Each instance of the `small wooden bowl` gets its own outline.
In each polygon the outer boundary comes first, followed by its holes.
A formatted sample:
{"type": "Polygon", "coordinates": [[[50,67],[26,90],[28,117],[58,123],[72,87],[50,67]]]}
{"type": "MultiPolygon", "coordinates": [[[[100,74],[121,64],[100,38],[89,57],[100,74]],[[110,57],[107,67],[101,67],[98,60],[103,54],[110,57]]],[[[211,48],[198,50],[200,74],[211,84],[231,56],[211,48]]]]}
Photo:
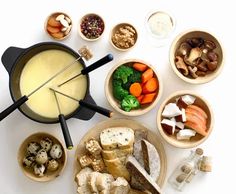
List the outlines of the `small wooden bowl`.
{"type": "Polygon", "coordinates": [[[146,113],[155,107],[161,96],[162,95],[163,87],[162,81],[159,74],[155,69],[155,67],[148,63],[144,61],[137,59],[127,59],[129,60],[124,60],[120,62],[111,69],[106,78],[105,83],[105,94],[108,101],[113,108],[118,112],[124,115],[129,116],[137,116],[142,115],[146,113]],[[137,62],[142,63],[146,65],[154,71],[155,76],[158,80],[159,86],[158,93],[154,101],[150,104],[144,105],[143,104],[141,108],[134,110],[129,111],[131,112],[127,112],[121,109],[119,102],[113,95],[112,80],[112,76],[115,70],[120,66],[128,63],[132,63],[133,62],[137,62]]]}
{"type": "Polygon", "coordinates": [[[24,174],[29,178],[35,181],[40,182],[45,182],[50,181],[54,179],[59,176],[63,171],[66,165],[67,159],[67,153],[65,148],[61,142],[55,137],[50,134],[42,132],[38,132],[40,133],[35,133],[26,138],[21,145],[18,151],[18,157],[17,157],[19,165],[24,174]],[[24,166],[22,161],[26,154],[26,150],[29,143],[32,142],[37,142],[39,143],[42,138],[44,138],[46,137],[50,138],[53,142],[54,144],[56,143],[60,145],[61,145],[63,152],[62,157],[58,160],[57,160],[59,163],[59,168],[55,171],[46,171],[45,175],[42,177],[35,175],[32,169],[27,168],[24,166]]]}
{"type": "Polygon", "coordinates": [[[208,138],[212,131],[214,122],[213,113],[211,107],[205,99],[194,92],[185,90],[181,91],[178,91],[170,95],[161,105],[158,111],[157,118],[157,126],[159,131],[161,135],[167,142],[175,147],[182,148],[192,148],[196,147],[202,143],[208,138]],[[189,140],[177,140],[176,135],[177,134],[172,135],[168,135],[163,129],[161,125],[161,122],[164,117],[162,117],[162,113],[166,105],[171,102],[176,102],[176,98],[187,94],[196,97],[195,103],[194,104],[200,107],[205,111],[208,116],[207,124],[208,132],[206,136],[205,137],[196,133],[196,135],[189,140]]]}
{"type": "Polygon", "coordinates": [[[72,20],[70,16],[63,12],[55,12],[51,14],[46,18],[44,26],[44,28],[49,37],[50,37],[55,40],[63,40],[67,38],[71,33],[73,25],[72,20]],[[57,17],[59,15],[62,14],[66,17],[69,18],[69,19],[71,23],[71,25],[70,23],[71,27],[68,33],[68,34],[65,35],[64,33],[64,36],[59,38],[60,37],[56,37],[52,35],[53,34],[49,32],[47,28],[49,24],[48,23],[49,19],[52,17],[57,17]]]}
{"type": "Polygon", "coordinates": [[[177,76],[186,82],[193,84],[203,84],[211,81],[217,77],[219,75],[223,68],[224,64],[224,58],[223,49],[220,42],[217,39],[217,38],[210,33],[202,30],[195,29],[191,29],[183,32],[178,35],[174,40],[170,48],[169,57],[170,63],[173,70],[177,76]],[[216,48],[215,50],[218,55],[218,65],[216,70],[210,73],[203,77],[199,77],[195,79],[190,78],[183,75],[177,68],[175,62],[175,54],[181,43],[182,43],[187,39],[192,38],[194,37],[200,37],[206,40],[208,40],[212,41],[216,44],[216,48]]]}
{"type": "Polygon", "coordinates": [[[87,41],[95,41],[99,39],[100,39],[103,34],[105,30],[105,23],[103,19],[100,15],[94,13],[90,13],[85,15],[80,19],[78,27],[78,32],[81,37],[82,38],[87,41]],[[92,38],[94,39],[90,38],[87,38],[81,31],[81,24],[83,20],[87,17],[89,16],[94,16],[99,17],[102,21],[104,25],[104,28],[102,32],[97,38],[92,38]]]}
{"type": "Polygon", "coordinates": [[[126,51],[134,47],[138,39],[138,34],[136,28],[132,25],[128,23],[120,23],[115,26],[113,28],[110,34],[110,42],[112,46],[116,49],[120,51],[126,51]],[[119,28],[123,27],[124,26],[128,26],[132,27],[135,31],[135,41],[134,45],[129,47],[130,48],[123,48],[119,47],[113,42],[112,38],[119,28]]]}

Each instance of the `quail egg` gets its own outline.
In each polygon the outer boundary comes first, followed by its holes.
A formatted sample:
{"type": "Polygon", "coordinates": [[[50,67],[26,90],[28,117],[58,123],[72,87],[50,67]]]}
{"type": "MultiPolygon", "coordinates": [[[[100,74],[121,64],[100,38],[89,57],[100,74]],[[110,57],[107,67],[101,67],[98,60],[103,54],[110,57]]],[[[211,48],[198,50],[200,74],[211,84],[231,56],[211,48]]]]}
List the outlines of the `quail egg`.
{"type": "Polygon", "coordinates": [[[31,168],[35,162],[35,156],[26,156],[25,158],[24,156],[23,163],[27,168],[31,168]]]}
{"type": "Polygon", "coordinates": [[[46,150],[47,153],[51,148],[53,143],[51,139],[49,138],[43,138],[40,142],[41,147],[45,150],[46,150]]]}
{"type": "Polygon", "coordinates": [[[49,161],[47,167],[48,170],[53,171],[57,170],[59,166],[59,163],[54,159],[53,159],[49,161]]]}
{"type": "Polygon", "coordinates": [[[44,165],[42,164],[36,164],[34,167],[34,173],[39,176],[41,177],[44,176],[45,169],[46,169],[44,165]]]}
{"type": "Polygon", "coordinates": [[[39,150],[40,150],[40,146],[39,143],[35,142],[30,142],[32,143],[29,143],[27,148],[27,152],[30,156],[30,154],[35,155],[36,155],[39,150]]]}
{"type": "Polygon", "coordinates": [[[48,160],[47,152],[43,149],[42,149],[40,150],[39,150],[36,156],[36,162],[39,164],[45,164],[48,160]]]}
{"type": "Polygon", "coordinates": [[[58,144],[54,144],[51,149],[50,151],[50,155],[53,159],[57,159],[61,158],[63,152],[61,146],[58,144]]]}

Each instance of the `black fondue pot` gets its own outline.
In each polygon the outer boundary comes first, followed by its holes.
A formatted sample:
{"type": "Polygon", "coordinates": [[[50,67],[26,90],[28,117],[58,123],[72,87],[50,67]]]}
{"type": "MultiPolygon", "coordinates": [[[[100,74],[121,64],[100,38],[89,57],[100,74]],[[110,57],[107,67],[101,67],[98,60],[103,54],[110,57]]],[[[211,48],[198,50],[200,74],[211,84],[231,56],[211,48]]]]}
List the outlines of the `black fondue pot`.
{"type": "MultiPolygon", "coordinates": [[[[44,43],[39,43],[32,46],[28,48],[24,48],[10,47],[4,52],[1,59],[4,66],[9,74],[9,85],[11,96],[14,102],[13,106],[17,104],[17,100],[28,94],[21,94],[20,87],[20,77],[23,69],[25,65],[32,57],[41,52],[46,50],[55,49],[64,51],[72,55],[76,58],[78,58],[81,56],[79,54],[70,48],[62,44],[53,42],[42,42],[44,43]]],[[[54,118],[50,118],[39,115],[33,111],[24,103],[27,99],[23,102],[20,103],[23,105],[12,108],[15,110],[17,108],[26,116],[31,119],[38,122],[45,123],[55,123],[59,122],[58,117],[54,118]]],[[[80,105],[76,110],[68,115],[65,115],[65,119],[73,118],[77,118],[83,120],[88,120],[92,118],[95,113],[94,111],[86,108],[80,105]]],[[[97,105],[91,96],[89,89],[90,83],[88,74],[86,74],[87,80],[87,87],[86,94],[83,100],[91,104],[97,105]]],[[[96,62],[98,67],[112,60],[112,54],[110,58],[104,58],[104,60],[100,60],[96,62]]],[[[4,111],[1,114],[1,120],[11,113],[13,110],[5,114],[4,111]]],[[[86,68],[85,64],[82,58],[78,61],[86,68]]]]}

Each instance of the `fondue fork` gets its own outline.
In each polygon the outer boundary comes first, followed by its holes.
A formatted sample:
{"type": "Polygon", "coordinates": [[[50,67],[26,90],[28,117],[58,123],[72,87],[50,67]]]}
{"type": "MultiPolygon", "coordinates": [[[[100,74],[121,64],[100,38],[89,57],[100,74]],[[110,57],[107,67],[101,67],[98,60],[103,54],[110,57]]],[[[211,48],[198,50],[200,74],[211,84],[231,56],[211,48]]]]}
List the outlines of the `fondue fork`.
{"type": "Polygon", "coordinates": [[[96,62],[94,64],[87,67],[81,70],[81,73],[78,74],[72,77],[58,85],[58,87],[60,87],[65,84],[78,77],[82,75],[85,75],[98,68],[102,66],[102,65],[99,64],[104,64],[109,62],[113,60],[113,56],[110,54],[107,55],[96,62]]]}
{"type": "MultiPolygon", "coordinates": [[[[65,71],[73,65],[83,57],[81,56],[80,56],[72,62],[59,71],[46,81],[30,93],[28,95],[24,95],[3,111],[0,114],[0,121],[2,120],[27,101],[31,95],[32,95],[48,83],[59,75],[65,71]]],[[[106,56],[99,60],[89,66],[84,68],[81,72],[82,74],[86,74],[95,69],[100,67],[105,64],[113,60],[113,56],[110,54],[106,55],[106,56]]]]}
{"type": "Polygon", "coordinates": [[[62,114],[59,103],[56,92],[54,91],[52,91],[55,97],[57,106],[59,113],[59,114],[58,118],[60,123],[64,138],[67,149],[70,150],[73,148],[73,144],[69,131],[66,121],[64,114],[62,114]]]}
{"type": "Polygon", "coordinates": [[[113,112],[109,110],[104,108],[97,105],[92,104],[87,102],[83,100],[79,100],[66,94],[52,88],[48,88],[51,90],[55,93],[57,93],[69,98],[75,101],[76,101],[82,106],[94,111],[99,113],[110,118],[113,116],[113,112]]]}

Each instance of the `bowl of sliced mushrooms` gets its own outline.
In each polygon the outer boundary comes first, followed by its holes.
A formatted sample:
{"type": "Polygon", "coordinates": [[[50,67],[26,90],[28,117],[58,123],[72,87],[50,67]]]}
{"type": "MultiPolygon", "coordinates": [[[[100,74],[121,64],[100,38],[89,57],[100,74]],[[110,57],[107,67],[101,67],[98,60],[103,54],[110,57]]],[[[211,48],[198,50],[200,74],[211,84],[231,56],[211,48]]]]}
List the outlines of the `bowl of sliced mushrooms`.
{"type": "Polygon", "coordinates": [[[171,46],[169,55],[171,67],[178,77],[187,82],[193,84],[202,84],[211,81],[217,77],[220,73],[223,67],[224,63],[224,58],[223,49],[220,43],[217,38],[210,33],[202,30],[187,30],[178,35],[173,41],[171,46]]]}
{"type": "Polygon", "coordinates": [[[18,162],[24,174],[32,180],[40,182],[44,182],[52,180],[59,176],[62,172],[66,164],[67,158],[65,149],[60,141],[55,137],[47,133],[40,132],[31,135],[24,140],[19,149],[18,154],[18,162]]]}

